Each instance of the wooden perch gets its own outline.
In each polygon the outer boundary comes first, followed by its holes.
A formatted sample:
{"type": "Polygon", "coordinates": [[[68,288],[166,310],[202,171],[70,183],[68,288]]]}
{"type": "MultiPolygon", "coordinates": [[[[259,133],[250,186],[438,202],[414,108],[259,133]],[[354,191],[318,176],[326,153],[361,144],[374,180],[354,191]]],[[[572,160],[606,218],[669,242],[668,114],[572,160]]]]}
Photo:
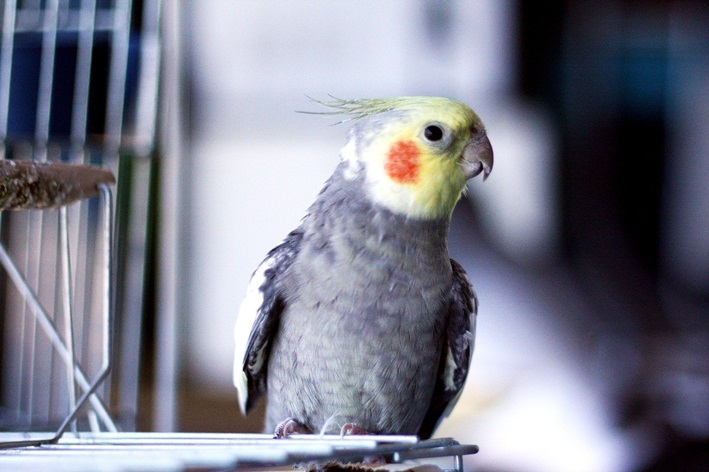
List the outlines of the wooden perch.
{"type": "Polygon", "coordinates": [[[94,196],[99,193],[98,184],[110,184],[115,183],[115,177],[111,171],[97,167],[59,162],[46,162],[4,160],[0,162],[0,210],[13,210],[52,209],[94,196]]]}

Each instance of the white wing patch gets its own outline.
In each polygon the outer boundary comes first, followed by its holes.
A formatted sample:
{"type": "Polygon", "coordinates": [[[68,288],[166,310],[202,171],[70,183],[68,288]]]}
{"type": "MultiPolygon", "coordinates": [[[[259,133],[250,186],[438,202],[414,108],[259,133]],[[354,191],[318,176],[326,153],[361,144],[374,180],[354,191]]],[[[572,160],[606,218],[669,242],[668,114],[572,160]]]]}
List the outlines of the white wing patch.
{"type": "Polygon", "coordinates": [[[457,367],[451,348],[449,347],[447,351],[446,362],[443,378],[444,380],[444,385],[445,389],[450,391],[455,389],[454,376],[455,371],[457,367]]]}
{"type": "MultiPolygon", "coordinates": [[[[444,382],[444,386],[446,390],[455,390],[454,376],[457,365],[450,347],[447,352],[446,365],[443,376],[444,382]]],[[[477,311],[477,307],[474,300],[474,310],[470,313],[471,324],[470,331],[466,331],[464,335],[469,344],[470,351],[470,355],[468,359],[468,370],[470,367],[475,345],[475,340],[477,311]]],[[[438,423],[449,416],[462,394],[463,388],[460,388],[457,394],[452,398],[439,419],[438,423]]]]}
{"type": "MultiPolygon", "coordinates": [[[[443,374],[444,386],[447,391],[455,390],[457,387],[454,381],[454,375],[457,368],[459,367],[456,362],[451,349],[449,347],[447,351],[445,370],[443,374]]],[[[467,331],[464,335],[470,347],[471,354],[468,359],[469,367],[472,359],[472,353],[474,350],[475,335],[474,333],[475,329],[474,320],[472,326],[472,331],[467,331]]]]}
{"type": "MultiPolygon", "coordinates": [[[[235,351],[233,373],[233,382],[237,390],[239,405],[245,415],[245,408],[248,397],[248,382],[246,374],[243,369],[243,364],[247,351],[252,329],[261,309],[264,298],[261,287],[265,279],[265,272],[273,266],[276,259],[272,257],[263,261],[254,273],[248,285],[246,296],[240,307],[234,330],[235,351]]],[[[263,361],[263,348],[257,357],[257,362],[260,366],[263,361]]]]}
{"type": "Polygon", "coordinates": [[[476,327],[477,315],[477,306],[475,305],[475,309],[470,316],[471,320],[471,324],[470,331],[466,332],[466,337],[468,337],[469,344],[470,350],[470,356],[468,362],[468,368],[470,368],[472,361],[473,354],[475,349],[476,327]]]}

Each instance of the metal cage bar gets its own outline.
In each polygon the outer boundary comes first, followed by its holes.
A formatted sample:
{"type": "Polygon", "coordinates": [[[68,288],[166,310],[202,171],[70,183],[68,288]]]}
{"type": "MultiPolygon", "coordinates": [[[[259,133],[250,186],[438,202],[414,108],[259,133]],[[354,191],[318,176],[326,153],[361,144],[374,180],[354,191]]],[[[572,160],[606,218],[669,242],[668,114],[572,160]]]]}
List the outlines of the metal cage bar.
{"type": "MultiPolygon", "coordinates": [[[[0,428],[23,431],[67,429],[76,431],[87,426],[93,431],[117,431],[116,414],[122,415],[122,426],[134,429],[138,390],[140,325],[151,165],[146,163],[153,153],[160,49],[158,25],[160,0],[4,0],[0,12],[0,168],[7,162],[88,163],[111,169],[118,177],[115,195],[102,186],[97,197],[51,211],[0,212],[0,241],[7,283],[0,278],[0,428]],[[103,346],[98,340],[107,339],[97,287],[110,283],[118,284],[115,298],[121,323],[114,346],[103,346]],[[130,365],[98,383],[93,376],[106,371],[112,349],[117,360],[130,365]],[[99,259],[94,252],[104,237],[111,237],[112,253],[99,259]],[[99,219],[109,209],[111,219],[110,235],[101,235],[99,219]],[[100,264],[122,263],[109,275],[100,264]],[[75,421],[81,410],[87,413],[80,428],[75,421]],[[135,4],[142,8],[134,21],[135,4]]],[[[0,174],[0,210],[5,185],[0,174]]]]}

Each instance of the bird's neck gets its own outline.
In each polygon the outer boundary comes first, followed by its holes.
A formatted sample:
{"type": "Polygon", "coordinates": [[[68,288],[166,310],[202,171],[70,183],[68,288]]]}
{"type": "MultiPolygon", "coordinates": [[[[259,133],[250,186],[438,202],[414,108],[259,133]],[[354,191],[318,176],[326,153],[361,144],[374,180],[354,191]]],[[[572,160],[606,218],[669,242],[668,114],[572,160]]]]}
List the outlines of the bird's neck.
{"type": "Polygon", "coordinates": [[[435,218],[415,218],[392,211],[385,206],[372,201],[367,193],[366,184],[362,175],[353,179],[347,178],[345,165],[341,164],[326,185],[310,209],[307,224],[322,228],[329,228],[335,232],[367,246],[366,250],[374,254],[378,253],[389,256],[397,255],[406,258],[426,259],[430,256],[434,258],[448,257],[447,239],[450,222],[450,214],[435,218]]]}

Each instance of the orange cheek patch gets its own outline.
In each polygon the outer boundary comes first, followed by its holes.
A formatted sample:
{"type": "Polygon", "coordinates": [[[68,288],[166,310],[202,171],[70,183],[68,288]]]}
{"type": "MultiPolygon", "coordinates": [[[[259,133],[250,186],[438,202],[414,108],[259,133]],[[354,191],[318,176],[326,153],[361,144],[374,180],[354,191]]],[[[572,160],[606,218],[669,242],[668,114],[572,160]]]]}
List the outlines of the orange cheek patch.
{"type": "Polygon", "coordinates": [[[384,165],[386,174],[393,180],[400,183],[414,183],[418,178],[420,165],[419,158],[419,150],[413,141],[409,140],[402,140],[393,144],[389,150],[386,161],[384,165]]]}

